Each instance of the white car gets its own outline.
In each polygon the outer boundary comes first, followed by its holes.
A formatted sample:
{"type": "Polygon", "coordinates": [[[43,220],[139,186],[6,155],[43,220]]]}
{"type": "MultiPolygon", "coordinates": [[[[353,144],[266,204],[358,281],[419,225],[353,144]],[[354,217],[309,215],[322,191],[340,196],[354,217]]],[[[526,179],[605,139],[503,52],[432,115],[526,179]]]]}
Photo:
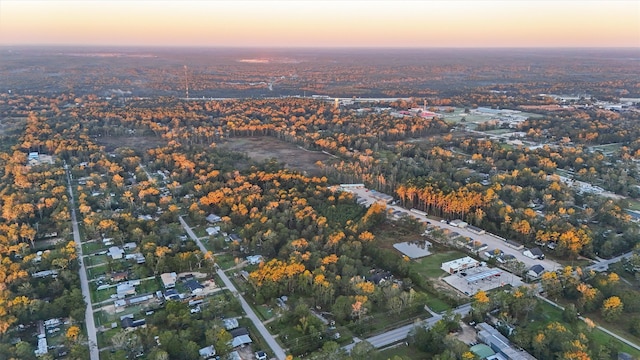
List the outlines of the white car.
{"type": "Polygon", "coordinates": [[[268,358],[266,352],[262,351],[258,351],[254,353],[257,360],[267,360],[268,358]]]}

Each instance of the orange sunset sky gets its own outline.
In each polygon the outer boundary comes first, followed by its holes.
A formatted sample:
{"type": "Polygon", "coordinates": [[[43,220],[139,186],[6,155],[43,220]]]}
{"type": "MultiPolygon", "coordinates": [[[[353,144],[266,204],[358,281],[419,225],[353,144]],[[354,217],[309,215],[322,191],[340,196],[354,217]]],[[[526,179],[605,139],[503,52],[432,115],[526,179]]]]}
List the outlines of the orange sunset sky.
{"type": "Polygon", "coordinates": [[[640,0],[611,1],[515,0],[489,1],[478,0],[418,1],[342,1],[332,0],[314,1],[306,0],[270,1],[178,1],[135,1],[115,0],[107,1],[87,0],[64,1],[0,0],[0,45],[133,45],[156,46],[311,47],[640,47],[640,0]]]}

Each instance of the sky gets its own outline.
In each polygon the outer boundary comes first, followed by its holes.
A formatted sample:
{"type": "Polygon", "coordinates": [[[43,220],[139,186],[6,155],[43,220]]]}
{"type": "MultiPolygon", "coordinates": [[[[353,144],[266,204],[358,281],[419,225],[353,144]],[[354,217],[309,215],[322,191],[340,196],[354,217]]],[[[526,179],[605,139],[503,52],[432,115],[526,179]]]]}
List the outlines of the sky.
{"type": "Polygon", "coordinates": [[[453,0],[401,1],[379,0],[341,1],[337,0],[237,1],[216,0],[174,1],[80,0],[70,1],[0,0],[0,45],[95,45],[245,47],[558,47],[640,47],[640,0],[602,0],[598,1],[566,0],[504,0],[496,1],[474,0],[453,0]]]}

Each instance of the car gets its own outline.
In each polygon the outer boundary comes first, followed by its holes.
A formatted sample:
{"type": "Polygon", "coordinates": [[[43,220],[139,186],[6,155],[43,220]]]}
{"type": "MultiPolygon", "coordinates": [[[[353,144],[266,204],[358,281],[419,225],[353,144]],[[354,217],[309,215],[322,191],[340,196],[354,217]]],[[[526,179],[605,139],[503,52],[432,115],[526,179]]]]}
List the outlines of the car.
{"type": "Polygon", "coordinates": [[[254,353],[257,360],[267,360],[268,358],[266,352],[262,351],[258,351],[254,353]]]}

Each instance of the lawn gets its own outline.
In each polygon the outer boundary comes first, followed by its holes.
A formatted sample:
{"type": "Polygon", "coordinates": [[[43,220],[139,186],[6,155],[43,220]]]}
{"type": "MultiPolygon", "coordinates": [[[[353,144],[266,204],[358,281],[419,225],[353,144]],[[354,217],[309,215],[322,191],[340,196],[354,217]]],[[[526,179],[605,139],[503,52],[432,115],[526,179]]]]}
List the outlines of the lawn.
{"type": "Polygon", "coordinates": [[[599,329],[594,329],[592,333],[592,337],[597,344],[605,345],[612,341],[616,342],[618,346],[619,351],[625,352],[630,354],[636,358],[640,358],[640,351],[632,347],[613,338],[608,334],[604,332],[599,329]]]}
{"type": "Polygon", "coordinates": [[[274,313],[272,309],[268,306],[264,305],[259,305],[254,307],[257,313],[261,318],[264,321],[271,319],[274,315],[274,313]]]}
{"type": "Polygon", "coordinates": [[[451,306],[442,300],[434,296],[429,296],[427,300],[426,301],[427,305],[433,312],[440,313],[441,313],[453,308],[451,306]]]}
{"type": "MultiPolygon", "coordinates": [[[[568,327],[572,327],[564,321],[562,317],[562,310],[551,305],[543,301],[539,301],[535,311],[533,313],[538,314],[535,320],[539,321],[532,321],[527,327],[531,330],[536,331],[544,327],[548,323],[553,321],[558,322],[568,327]]],[[[599,344],[605,344],[612,340],[619,344],[619,350],[631,354],[636,357],[640,357],[640,351],[637,350],[615,339],[599,329],[594,329],[592,333],[594,341],[599,344]]],[[[616,324],[598,322],[596,318],[596,323],[602,325],[609,330],[620,335],[625,338],[636,343],[637,339],[632,337],[627,333],[616,328],[616,324]]]]}
{"type": "Polygon", "coordinates": [[[116,294],[116,287],[112,287],[112,288],[101,290],[91,290],[92,296],[93,294],[92,299],[93,303],[95,303],[103,301],[110,299],[112,295],[116,294]]]}
{"type": "Polygon", "coordinates": [[[430,313],[423,309],[416,310],[408,309],[404,309],[398,315],[390,312],[382,313],[375,313],[363,320],[360,325],[360,330],[358,336],[368,337],[392,329],[413,323],[418,318],[423,320],[431,317],[430,313]]]}
{"type": "Polygon", "coordinates": [[[98,342],[98,348],[104,348],[112,345],[111,341],[110,341],[113,336],[120,331],[121,331],[121,328],[117,327],[119,328],[110,329],[104,332],[100,333],[97,334],[98,342]]]}
{"type": "Polygon", "coordinates": [[[629,204],[628,208],[631,210],[640,211],[640,202],[639,200],[631,199],[627,199],[627,200],[629,204]]]}
{"type": "Polygon", "coordinates": [[[411,262],[411,267],[415,270],[426,277],[431,278],[437,278],[447,273],[440,269],[442,263],[467,256],[467,255],[458,251],[453,250],[449,251],[435,253],[422,259],[416,260],[411,262]]]}
{"type": "Polygon", "coordinates": [[[373,356],[372,360],[386,360],[394,358],[396,355],[403,359],[425,359],[429,357],[429,354],[424,353],[420,351],[414,346],[407,346],[401,343],[400,345],[390,348],[381,351],[373,356]]]}
{"type": "Polygon", "coordinates": [[[84,255],[89,255],[102,250],[106,250],[106,248],[101,242],[97,241],[92,241],[94,242],[88,242],[82,243],[82,250],[84,255]]]}
{"type": "Polygon", "coordinates": [[[220,267],[221,268],[225,270],[235,266],[235,257],[231,254],[221,254],[223,255],[216,256],[216,262],[220,267]]]}
{"type": "Polygon", "coordinates": [[[96,278],[96,277],[107,273],[108,271],[108,264],[104,264],[102,265],[98,265],[98,266],[87,269],[88,276],[89,280],[96,278]]]}

